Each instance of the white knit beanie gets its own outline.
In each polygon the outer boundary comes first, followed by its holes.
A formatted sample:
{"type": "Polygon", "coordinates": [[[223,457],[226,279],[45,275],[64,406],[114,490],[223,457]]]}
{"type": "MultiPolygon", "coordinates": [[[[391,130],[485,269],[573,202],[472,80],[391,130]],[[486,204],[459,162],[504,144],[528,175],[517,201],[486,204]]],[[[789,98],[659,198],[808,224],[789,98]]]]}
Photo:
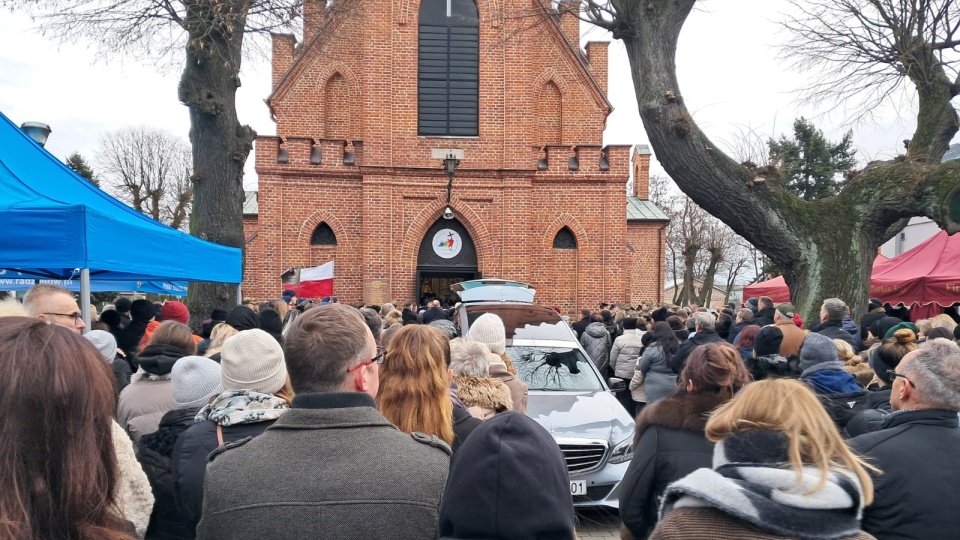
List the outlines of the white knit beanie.
{"type": "Polygon", "coordinates": [[[258,329],[240,331],[226,340],[221,351],[221,364],[224,390],[234,390],[245,389],[273,395],[284,386],[287,376],[286,366],[282,349],[278,341],[265,331],[258,329]]]}
{"type": "Polygon", "coordinates": [[[487,345],[493,353],[499,354],[505,352],[505,344],[506,340],[504,324],[498,315],[491,313],[486,313],[478,317],[470,327],[469,332],[469,337],[474,340],[481,342],[487,345]]]}
{"type": "Polygon", "coordinates": [[[211,396],[220,394],[223,390],[221,379],[221,367],[213,360],[199,356],[189,356],[179,359],[170,371],[172,395],[177,409],[184,409],[200,407],[207,404],[211,396]]]}

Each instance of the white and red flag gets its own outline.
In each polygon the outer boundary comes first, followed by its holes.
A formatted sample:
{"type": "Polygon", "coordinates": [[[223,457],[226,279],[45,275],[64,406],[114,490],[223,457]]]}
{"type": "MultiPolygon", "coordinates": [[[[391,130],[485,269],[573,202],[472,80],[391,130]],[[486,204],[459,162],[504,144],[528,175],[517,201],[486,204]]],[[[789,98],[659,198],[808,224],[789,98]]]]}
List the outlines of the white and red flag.
{"type": "Polygon", "coordinates": [[[334,260],[316,267],[299,269],[299,297],[308,298],[316,298],[333,295],[334,277],[334,260]]]}

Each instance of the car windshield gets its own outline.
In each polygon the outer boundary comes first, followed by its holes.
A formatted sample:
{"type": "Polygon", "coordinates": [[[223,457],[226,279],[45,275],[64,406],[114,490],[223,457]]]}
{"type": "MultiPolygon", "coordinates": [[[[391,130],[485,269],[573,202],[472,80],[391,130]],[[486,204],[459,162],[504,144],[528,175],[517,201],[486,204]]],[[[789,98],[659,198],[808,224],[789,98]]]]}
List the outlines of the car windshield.
{"type": "Polygon", "coordinates": [[[506,348],[507,355],[511,358],[518,375],[528,386],[530,390],[598,391],[603,389],[601,381],[589,364],[590,360],[576,347],[510,346],[506,348]]]}

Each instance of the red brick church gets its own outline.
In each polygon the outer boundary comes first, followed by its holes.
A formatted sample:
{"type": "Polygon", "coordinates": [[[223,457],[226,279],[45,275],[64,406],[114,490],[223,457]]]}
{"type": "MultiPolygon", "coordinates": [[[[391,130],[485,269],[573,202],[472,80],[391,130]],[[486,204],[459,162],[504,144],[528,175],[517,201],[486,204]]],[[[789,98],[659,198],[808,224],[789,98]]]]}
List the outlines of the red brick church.
{"type": "Polygon", "coordinates": [[[287,269],[335,262],[335,293],[343,301],[381,302],[447,295],[452,282],[480,277],[499,277],[531,283],[538,291],[537,300],[570,314],[603,301],[656,301],[662,298],[665,215],[647,200],[649,156],[647,146],[602,146],[602,133],[612,108],[606,97],[608,43],[595,41],[579,47],[579,20],[570,14],[560,14],[536,0],[509,2],[501,0],[370,0],[340,14],[325,2],[306,1],[304,43],[297,45],[292,35],[273,36],[273,92],[266,101],[277,124],[277,137],[257,137],[255,153],[260,192],[249,194],[243,211],[247,246],[243,291],[245,296],[274,297],[281,291],[281,276],[287,269]],[[632,165],[635,179],[633,193],[625,192],[632,165]],[[456,166],[449,175],[444,165],[456,166]]]}

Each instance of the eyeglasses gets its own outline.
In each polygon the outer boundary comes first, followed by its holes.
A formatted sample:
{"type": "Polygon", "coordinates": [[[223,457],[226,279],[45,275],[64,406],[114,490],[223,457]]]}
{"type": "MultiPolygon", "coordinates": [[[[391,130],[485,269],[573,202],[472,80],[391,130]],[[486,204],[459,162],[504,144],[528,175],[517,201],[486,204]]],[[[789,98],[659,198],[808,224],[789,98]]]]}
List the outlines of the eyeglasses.
{"type": "Polygon", "coordinates": [[[901,377],[912,385],[915,386],[911,380],[906,376],[902,374],[898,373],[895,370],[891,369],[887,371],[887,375],[892,379],[896,378],[897,377],[901,377]]]}
{"type": "Polygon", "coordinates": [[[377,347],[377,354],[374,358],[353,366],[347,369],[347,372],[350,373],[355,371],[365,366],[375,363],[382,364],[384,360],[385,350],[383,347],[377,347]]]}
{"type": "Polygon", "coordinates": [[[82,313],[76,312],[67,314],[63,313],[58,313],[46,312],[42,315],[48,315],[66,317],[72,318],[75,324],[77,322],[82,318],[82,313]]]}

